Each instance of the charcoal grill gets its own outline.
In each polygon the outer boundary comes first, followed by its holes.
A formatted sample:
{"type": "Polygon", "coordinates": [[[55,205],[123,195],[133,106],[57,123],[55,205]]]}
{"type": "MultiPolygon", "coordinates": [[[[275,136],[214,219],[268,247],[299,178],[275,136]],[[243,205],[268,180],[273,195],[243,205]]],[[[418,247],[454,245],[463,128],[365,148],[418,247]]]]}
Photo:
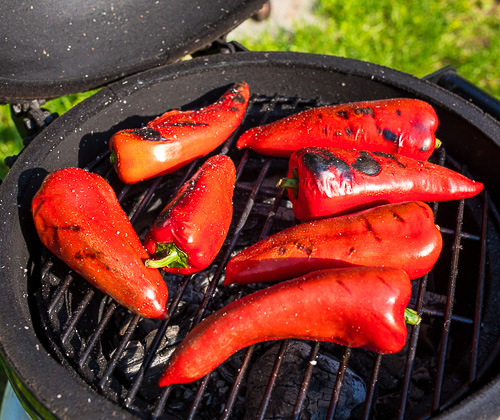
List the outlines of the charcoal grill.
{"type": "Polygon", "coordinates": [[[1,253],[0,352],[13,387],[27,410],[42,418],[72,419],[77,418],[169,419],[186,418],[313,418],[312,409],[320,419],[350,414],[351,418],[497,418],[500,412],[499,394],[500,328],[497,321],[500,274],[499,168],[496,162],[500,157],[500,124],[494,117],[440,85],[441,74],[431,76],[432,82],[369,63],[349,59],[311,54],[244,52],[215,54],[152,69],[112,82],[45,128],[22,152],[0,188],[0,207],[5,218],[0,228],[1,253]],[[384,356],[325,343],[287,341],[259,344],[239,352],[208,376],[192,384],[159,389],[155,384],[171,348],[202,318],[227,303],[260,287],[255,285],[222,287],[225,262],[242,248],[264,236],[296,223],[286,195],[275,187],[278,178],[286,174],[287,160],[234,149],[235,139],[243,130],[314,106],[393,97],[408,97],[426,100],[434,106],[440,120],[438,135],[445,146],[431,159],[485,183],[485,192],[471,199],[432,205],[444,238],[443,252],[433,271],[415,282],[411,305],[422,314],[422,324],[409,329],[408,344],[399,355],[384,356]],[[48,171],[75,165],[100,174],[109,180],[140,236],[172,195],[205,159],[199,159],[176,173],[130,186],[121,184],[108,161],[108,141],[112,133],[125,128],[139,127],[167,109],[200,107],[213,101],[233,82],[248,81],[252,94],[248,112],[239,130],[215,152],[229,155],[237,166],[234,219],[227,239],[214,264],[202,273],[187,277],[163,274],[170,290],[169,307],[171,318],[163,322],[142,319],[132,315],[83,281],[42,247],[31,222],[30,201],[48,171]],[[353,394],[352,376],[362,396],[345,411],[346,394],[353,394]],[[290,388],[290,368],[301,373],[290,388]],[[300,349],[300,364],[293,358],[300,349]],[[323,360],[328,360],[326,378],[323,360]]]}

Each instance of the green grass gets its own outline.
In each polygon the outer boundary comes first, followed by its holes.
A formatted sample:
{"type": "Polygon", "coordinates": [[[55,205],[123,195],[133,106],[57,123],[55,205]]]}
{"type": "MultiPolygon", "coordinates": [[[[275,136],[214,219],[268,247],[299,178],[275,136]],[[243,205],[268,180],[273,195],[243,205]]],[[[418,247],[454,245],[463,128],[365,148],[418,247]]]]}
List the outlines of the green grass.
{"type": "Polygon", "coordinates": [[[460,74],[500,99],[500,4],[495,0],[410,0],[404,1],[376,0],[318,0],[314,9],[315,23],[296,22],[292,30],[283,29],[258,33],[239,40],[251,50],[276,50],[318,53],[359,59],[390,67],[421,77],[448,65],[456,67],[460,74]]]}
{"type": "MultiPolygon", "coordinates": [[[[500,99],[500,17],[500,6],[497,0],[409,0],[405,1],[383,0],[319,0],[315,2],[313,23],[300,19],[294,23],[292,29],[276,28],[265,21],[259,24],[264,30],[236,39],[251,50],[260,51],[295,51],[333,55],[358,59],[386,66],[422,77],[448,65],[453,65],[461,75],[500,99]]],[[[8,169],[3,163],[5,156],[17,154],[22,148],[22,141],[11,121],[8,106],[0,106],[0,179],[4,178],[8,169]]],[[[48,102],[44,107],[51,111],[61,114],[88,95],[84,94],[59,98],[48,102]]],[[[273,7],[279,7],[279,0],[274,0],[273,7]]]]}

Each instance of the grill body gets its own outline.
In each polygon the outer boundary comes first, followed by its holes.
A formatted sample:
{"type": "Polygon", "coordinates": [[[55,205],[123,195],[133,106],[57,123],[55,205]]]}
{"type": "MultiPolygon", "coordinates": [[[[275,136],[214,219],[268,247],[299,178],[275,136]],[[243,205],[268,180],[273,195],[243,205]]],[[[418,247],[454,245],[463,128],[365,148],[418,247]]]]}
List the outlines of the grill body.
{"type": "MultiPolygon", "coordinates": [[[[30,201],[47,172],[63,167],[78,166],[104,172],[121,196],[132,218],[141,213],[142,193],[153,185],[148,184],[127,188],[119,184],[107,165],[107,143],[112,133],[124,128],[138,127],[169,109],[201,106],[215,99],[232,83],[243,80],[249,83],[254,99],[248,125],[262,124],[261,118],[278,118],[297,109],[325,104],[396,97],[411,97],[426,100],[435,107],[440,123],[437,135],[444,143],[448,160],[443,162],[485,183],[487,194],[476,199],[440,206],[438,213],[451,222],[446,225],[448,250],[445,263],[437,268],[430,281],[438,281],[437,291],[448,298],[440,313],[426,314],[450,326],[442,329],[438,341],[444,349],[436,363],[438,381],[431,380],[433,390],[423,413],[406,406],[405,379],[410,377],[403,373],[401,383],[402,402],[396,404],[395,417],[432,416],[450,416],[466,418],[479,411],[487,418],[495,418],[500,411],[495,396],[498,392],[498,331],[493,318],[498,304],[498,283],[500,279],[497,239],[499,227],[495,204],[498,200],[500,175],[498,166],[500,130],[498,122],[464,100],[428,82],[379,66],[353,60],[305,54],[244,52],[227,56],[210,56],[151,70],[110,85],[51,124],[24,150],[2,185],[0,207],[5,218],[0,231],[0,240],[5,251],[0,254],[2,293],[0,297],[0,323],[6,326],[0,335],[1,354],[20,399],[30,410],[45,418],[109,417],[111,413],[119,418],[170,418],[171,412],[164,410],[172,401],[172,395],[160,393],[152,403],[143,402],[131,385],[114,376],[116,371],[108,369],[114,352],[122,351],[119,342],[101,344],[106,364],[78,363],[90,342],[96,326],[112,303],[104,299],[76,319],[73,327],[67,327],[90,288],[75,279],[70,304],[67,295],[56,301],[50,287],[61,285],[44,281],[46,268],[63,283],[66,274],[61,266],[44,253],[31,222],[30,201]],[[456,329],[471,334],[463,353],[453,358],[453,364],[467,364],[456,380],[465,385],[460,389],[448,389],[448,381],[443,381],[450,357],[446,352],[449,340],[457,340],[456,329]],[[457,249],[473,249],[470,259],[461,257],[457,249]],[[60,318],[65,305],[69,305],[66,319],[60,318]],[[470,277],[473,288],[460,286],[470,277]],[[483,346],[484,334],[492,336],[483,346]]],[[[265,207],[263,220],[256,217],[260,235],[294,222],[285,214],[267,228],[266,215],[280,199],[270,181],[286,172],[286,162],[234,151],[229,142],[219,150],[232,156],[236,163],[246,162],[238,186],[247,203],[252,203],[252,215],[259,214],[259,204],[265,207]]],[[[233,222],[233,231],[241,246],[252,222],[237,226],[246,211],[243,207],[233,222]]],[[[113,308],[120,315],[121,338],[134,333],[135,320],[113,308]]],[[[385,361],[376,357],[367,378],[367,395],[373,397],[375,382],[371,378],[385,361]]],[[[166,191],[172,192],[189,173],[187,169],[163,183],[166,191]]],[[[339,357],[348,366],[358,353],[343,349],[339,357]]],[[[205,388],[199,388],[188,404],[196,412],[196,399],[204,396],[205,388]]],[[[237,403],[228,399],[228,416],[238,412],[237,403]]],[[[225,254],[231,246],[228,242],[217,261],[223,265],[225,254]]],[[[334,393],[329,411],[337,404],[334,393]]],[[[180,279],[176,290],[187,285],[180,279]]],[[[215,266],[212,276],[222,275],[215,266]]],[[[411,356],[405,366],[411,370],[411,356]]],[[[145,228],[137,220],[136,229],[145,228]]],[[[419,302],[418,287],[414,302],[419,302]]],[[[236,388],[244,382],[237,378],[236,388]]],[[[218,290],[214,280],[213,294],[218,290]]],[[[412,354],[411,345],[405,354],[412,354]]]]}

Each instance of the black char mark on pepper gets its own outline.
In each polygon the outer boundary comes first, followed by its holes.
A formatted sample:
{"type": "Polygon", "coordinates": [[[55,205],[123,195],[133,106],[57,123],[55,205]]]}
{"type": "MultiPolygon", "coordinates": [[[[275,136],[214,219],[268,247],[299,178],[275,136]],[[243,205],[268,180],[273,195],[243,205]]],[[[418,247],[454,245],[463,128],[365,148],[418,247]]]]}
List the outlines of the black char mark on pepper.
{"type": "Polygon", "coordinates": [[[373,154],[386,159],[392,160],[398,164],[401,168],[405,168],[405,165],[401,163],[395,155],[389,153],[383,152],[372,152],[373,154]]]}
{"type": "Polygon", "coordinates": [[[391,215],[392,215],[394,219],[400,222],[405,223],[405,219],[403,218],[395,212],[393,211],[391,211],[391,215]]]}
{"type": "Polygon", "coordinates": [[[340,117],[346,120],[350,119],[349,118],[348,114],[347,112],[342,110],[343,111],[339,111],[338,110],[337,115],[340,117]]]}
{"type": "Polygon", "coordinates": [[[345,285],[345,283],[340,280],[337,279],[336,281],[339,285],[340,286],[345,290],[346,290],[346,292],[352,295],[352,293],[349,288],[345,285]]]}
{"type": "Polygon", "coordinates": [[[166,125],[168,126],[175,127],[196,126],[208,126],[208,124],[204,123],[195,122],[191,121],[181,121],[170,124],[166,125]]]}
{"type": "Polygon", "coordinates": [[[97,253],[84,250],[79,250],[75,255],[75,259],[79,259],[77,260],[84,259],[93,259],[91,260],[97,259],[100,253],[98,251],[97,253]]]}
{"type": "Polygon", "coordinates": [[[166,139],[165,138],[161,136],[160,132],[151,128],[143,128],[139,129],[133,130],[133,134],[138,136],[142,138],[143,140],[152,141],[163,141],[166,139]]]}
{"type": "Polygon", "coordinates": [[[243,95],[241,93],[237,93],[234,97],[232,101],[238,103],[243,104],[245,103],[245,99],[243,95]]]}
{"type": "Polygon", "coordinates": [[[370,115],[373,119],[375,116],[374,111],[372,107],[359,107],[361,108],[356,108],[354,111],[356,115],[370,115]]]}
{"type": "Polygon", "coordinates": [[[361,151],[356,159],[352,165],[352,168],[366,175],[371,176],[375,176],[379,174],[381,170],[381,164],[375,160],[369,153],[365,151],[361,151]]]}
{"type": "Polygon", "coordinates": [[[372,234],[375,239],[377,242],[381,242],[382,238],[377,234],[373,228],[372,224],[370,223],[368,219],[364,218],[363,219],[366,230],[371,234],[372,234]]]}
{"type": "Polygon", "coordinates": [[[76,231],[80,231],[81,229],[81,227],[77,225],[69,225],[67,226],[54,226],[53,229],[57,231],[58,230],[65,230],[76,231]]]}
{"type": "Polygon", "coordinates": [[[397,145],[399,145],[399,139],[397,134],[396,134],[392,131],[386,128],[385,127],[382,131],[382,135],[385,140],[392,142],[397,145]]]}
{"type": "Polygon", "coordinates": [[[394,290],[390,284],[386,282],[386,280],[381,276],[377,276],[377,279],[386,286],[392,291],[394,291],[394,290]]]}
{"type": "Polygon", "coordinates": [[[331,167],[335,167],[339,173],[339,176],[346,180],[351,180],[353,176],[351,168],[346,162],[336,157],[331,151],[325,150],[312,150],[306,152],[302,157],[302,162],[305,168],[309,170],[313,175],[318,176],[325,172],[329,172],[331,167]]]}

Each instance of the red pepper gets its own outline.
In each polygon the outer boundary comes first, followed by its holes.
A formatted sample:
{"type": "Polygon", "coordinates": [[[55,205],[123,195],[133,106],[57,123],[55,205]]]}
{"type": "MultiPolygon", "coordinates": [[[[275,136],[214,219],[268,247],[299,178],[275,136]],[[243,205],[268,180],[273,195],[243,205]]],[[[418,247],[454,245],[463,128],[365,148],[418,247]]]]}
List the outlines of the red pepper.
{"type": "Polygon", "coordinates": [[[32,201],[32,213],[36,229],[43,244],[54,254],[93,285],[133,312],[147,318],[167,318],[167,307],[168,289],[159,271],[155,269],[146,268],[143,261],[148,255],[125,213],[119,203],[114,192],[107,182],[100,176],[78,168],[65,168],[53,172],[46,177],[32,201]]]}
{"type": "Polygon", "coordinates": [[[216,257],[224,242],[231,222],[233,209],[232,200],[235,181],[235,166],[229,157],[222,155],[217,155],[207,160],[192,178],[181,188],[177,194],[161,213],[146,235],[144,242],[145,248],[153,258],[145,262],[148,267],[162,267],[168,272],[180,274],[190,274],[201,270],[209,266],[216,257]]]}
{"type": "Polygon", "coordinates": [[[442,248],[442,237],[434,222],[434,216],[430,207],[422,202],[408,202],[396,204],[380,206],[352,214],[296,225],[272,235],[243,250],[229,261],[227,265],[224,284],[241,283],[265,282],[289,279],[315,270],[356,266],[390,266],[402,269],[413,279],[423,276],[435,265],[442,248]]]}
{"type": "Polygon", "coordinates": [[[355,267],[353,268],[324,270],[312,272],[304,276],[282,282],[239,299],[222,308],[205,319],[191,330],[173,353],[159,382],[160,386],[194,381],[210,372],[237,351],[247,346],[263,341],[288,338],[327,341],[353,347],[359,347],[381,353],[394,353],[400,351],[406,342],[407,333],[405,315],[412,317],[408,322],[419,323],[419,318],[414,311],[406,309],[411,293],[411,282],[404,270],[386,267],[355,267]]]}
{"type": "Polygon", "coordinates": [[[326,147],[379,151],[395,154],[400,154],[426,161],[440,143],[434,135],[438,125],[438,118],[432,106],[424,101],[400,98],[384,100],[357,102],[309,109],[271,123],[248,130],[237,141],[237,148],[246,147],[265,155],[289,157],[293,151],[309,146],[326,147]]]}
{"type": "Polygon", "coordinates": [[[472,197],[482,190],[484,184],[472,180],[450,169],[427,162],[420,161],[403,156],[384,153],[330,148],[318,148],[312,147],[298,150],[290,157],[288,178],[281,180],[279,185],[284,188],[288,188],[288,195],[293,204],[293,210],[297,219],[304,221],[317,219],[355,211],[382,204],[410,201],[444,201],[472,197]]]}
{"type": "Polygon", "coordinates": [[[214,150],[226,140],[240,124],[247,108],[249,97],[249,89],[247,83],[239,83],[231,87],[217,102],[198,110],[181,111],[177,110],[168,112],[148,123],[145,128],[123,130],[113,135],[110,141],[111,159],[120,178],[125,183],[132,184],[143,180],[172,172],[197,158],[204,156],[214,150]]]}

